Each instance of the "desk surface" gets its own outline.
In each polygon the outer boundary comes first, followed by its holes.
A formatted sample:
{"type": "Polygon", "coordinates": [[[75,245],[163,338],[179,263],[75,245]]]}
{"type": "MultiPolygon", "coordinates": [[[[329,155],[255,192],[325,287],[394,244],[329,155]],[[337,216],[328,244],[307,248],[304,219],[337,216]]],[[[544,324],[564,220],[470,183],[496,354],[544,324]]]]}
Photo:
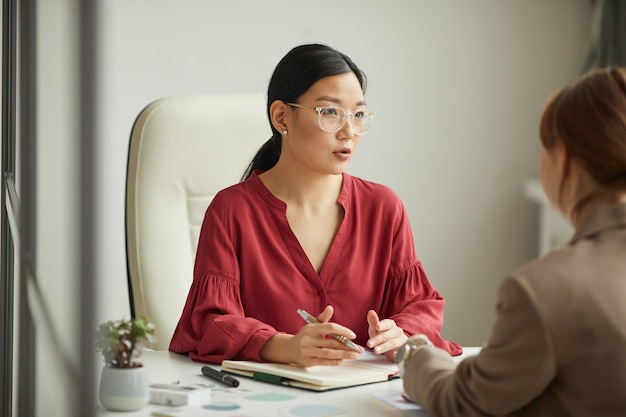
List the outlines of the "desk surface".
{"type": "MultiPolygon", "coordinates": [[[[403,392],[402,381],[398,379],[387,382],[366,385],[321,393],[281,386],[260,382],[244,377],[238,377],[241,385],[236,389],[229,388],[231,395],[233,390],[239,390],[243,392],[262,393],[270,392],[294,395],[317,401],[325,404],[338,406],[349,411],[350,415],[363,416],[406,417],[406,414],[379,398],[375,394],[397,395],[403,392]]],[[[163,351],[146,351],[142,356],[142,361],[147,370],[150,383],[170,383],[193,384],[197,383],[212,384],[211,380],[202,375],[201,367],[205,364],[191,361],[187,356],[163,351]]],[[[97,408],[97,415],[104,417],[142,417],[151,416],[152,411],[166,411],[172,409],[166,406],[150,404],[137,412],[114,412],[106,410],[98,403],[97,408]]],[[[459,363],[463,358],[477,354],[480,348],[470,347],[465,347],[463,355],[453,358],[459,363]]],[[[415,416],[429,416],[422,410],[413,412],[415,416]]],[[[226,388],[217,383],[216,388],[226,388]]]]}

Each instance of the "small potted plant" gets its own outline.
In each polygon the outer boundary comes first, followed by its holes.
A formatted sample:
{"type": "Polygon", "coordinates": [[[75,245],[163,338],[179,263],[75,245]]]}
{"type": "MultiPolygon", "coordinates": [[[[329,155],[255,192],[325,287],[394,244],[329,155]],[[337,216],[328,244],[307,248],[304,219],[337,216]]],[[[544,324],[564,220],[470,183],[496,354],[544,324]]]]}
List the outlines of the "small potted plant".
{"type": "Polygon", "coordinates": [[[100,403],[109,410],[128,411],[137,410],[147,404],[149,397],[149,387],[147,373],[139,358],[145,347],[144,343],[154,343],[154,326],[146,317],[139,317],[129,320],[107,321],[98,326],[96,334],[96,347],[101,351],[105,363],[102,369],[99,392],[100,403]]]}

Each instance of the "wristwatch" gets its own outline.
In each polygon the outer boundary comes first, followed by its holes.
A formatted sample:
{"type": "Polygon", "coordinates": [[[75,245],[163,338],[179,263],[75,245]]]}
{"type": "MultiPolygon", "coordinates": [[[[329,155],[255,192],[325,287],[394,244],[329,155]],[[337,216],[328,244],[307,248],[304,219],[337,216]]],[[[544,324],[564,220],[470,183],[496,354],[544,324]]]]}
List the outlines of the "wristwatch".
{"type": "Polygon", "coordinates": [[[400,375],[403,376],[406,370],[406,366],[408,361],[414,352],[419,349],[426,346],[433,346],[432,342],[426,336],[422,334],[418,334],[410,337],[407,342],[401,346],[398,350],[396,354],[395,361],[399,369],[400,375]]]}

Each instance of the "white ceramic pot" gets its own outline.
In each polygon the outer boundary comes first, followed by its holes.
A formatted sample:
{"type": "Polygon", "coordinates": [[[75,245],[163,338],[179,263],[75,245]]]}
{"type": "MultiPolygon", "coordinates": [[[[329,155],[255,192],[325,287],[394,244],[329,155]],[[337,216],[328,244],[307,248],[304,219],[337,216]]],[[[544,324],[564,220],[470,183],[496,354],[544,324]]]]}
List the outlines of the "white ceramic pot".
{"type": "Polygon", "coordinates": [[[99,398],[102,405],[109,410],[122,411],[131,411],[140,409],[148,403],[149,399],[149,386],[146,367],[130,368],[112,368],[105,365],[102,369],[99,391],[99,398]]]}

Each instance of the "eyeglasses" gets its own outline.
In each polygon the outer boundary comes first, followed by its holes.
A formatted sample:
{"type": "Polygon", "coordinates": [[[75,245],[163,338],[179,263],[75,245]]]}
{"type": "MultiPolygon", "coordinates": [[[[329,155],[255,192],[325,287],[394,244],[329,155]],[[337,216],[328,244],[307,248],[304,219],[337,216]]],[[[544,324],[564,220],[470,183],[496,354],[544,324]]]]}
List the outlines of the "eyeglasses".
{"type": "Polygon", "coordinates": [[[289,106],[306,109],[315,110],[318,114],[318,123],[320,128],[324,131],[330,133],[335,133],[342,129],[350,115],[351,119],[351,125],[355,134],[362,135],[369,132],[375,113],[364,110],[358,110],[354,112],[349,112],[338,106],[331,106],[315,107],[302,105],[294,103],[287,103],[289,106]]]}

